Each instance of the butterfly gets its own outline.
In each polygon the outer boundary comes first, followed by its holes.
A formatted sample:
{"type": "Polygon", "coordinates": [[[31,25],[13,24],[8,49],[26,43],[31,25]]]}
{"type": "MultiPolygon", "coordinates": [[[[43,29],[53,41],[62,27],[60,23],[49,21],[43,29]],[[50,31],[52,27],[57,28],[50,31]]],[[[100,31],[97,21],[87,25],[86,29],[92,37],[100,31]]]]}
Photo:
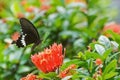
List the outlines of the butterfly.
{"type": "Polygon", "coordinates": [[[40,44],[41,41],[40,38],[39,34],[36,28],[35,27],[28,19],[24,18],[20,18],[20,22],[22,31],[19,38],[15,41],[12,42],[12,43],[17,45],[19,47],[24,47],[28,45],[33,43],[33,45],[31,49],[32,52],[36,46],[40,44]]]}

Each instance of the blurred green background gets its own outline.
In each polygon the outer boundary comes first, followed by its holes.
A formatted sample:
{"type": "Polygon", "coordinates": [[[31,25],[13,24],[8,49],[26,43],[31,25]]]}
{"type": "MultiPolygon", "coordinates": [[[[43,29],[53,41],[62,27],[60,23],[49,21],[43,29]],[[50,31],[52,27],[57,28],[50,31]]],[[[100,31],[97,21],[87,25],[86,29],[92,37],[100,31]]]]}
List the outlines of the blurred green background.
{"type": "Polygon", "coordinates": [[[30,45],[24,48],[19,48],[15,45],[9,43],[13,39],[12,36],[15,32],[19,32],[21,31],[20,27],[19,18],[24,17],[28,19],[34,24],[38,31],[41,39],[42,43],[36,48],[34,53],[42,50],[55,42],[58,43],[62,43],[63,45],[66,49],[66,57],[67,59],[71,59],[75,58],[76,54],[80,51],[84,52],[84,51],[88,49],[88,44],[97,39],[102,33],[103,35],[103,29],[105,24],[112,21],[116,19],[117,12],[116,8],[112,7],[113,6],[114,6],[110,0],[0,0],[0,80],[18,80],[22,77],[31,72],[35,71],[35,66],[31,63],[30,58],[31,54],[30,50],[32,45],[30,45]]]}

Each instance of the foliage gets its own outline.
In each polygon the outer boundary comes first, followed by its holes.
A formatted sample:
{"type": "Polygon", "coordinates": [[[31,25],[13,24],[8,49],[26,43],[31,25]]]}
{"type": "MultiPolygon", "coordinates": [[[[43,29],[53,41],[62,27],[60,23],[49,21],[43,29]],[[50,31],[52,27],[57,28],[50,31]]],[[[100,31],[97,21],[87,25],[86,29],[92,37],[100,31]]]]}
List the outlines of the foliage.
{"type": "Polygon", "coordinates": [[[59,80],[60,78],[55,72],[51,72],[46,74],[37,69],[32,63],[30,59],[31,53],[34,54],[42,51],[47,47],[55,42],[58,43],[62,43],[62,45],[66,48],[65,55],[64,63],[63,64],[60,68],[60,72],[64,71],[67,67],[68,68],[68,72],[73,75],[68,75],[67,72],[65,78],[63,79],[70,78],[73,80],[78,80],[83,79],[88,80],[92,80],[96,79],[101,80],[112,79],[119,80],[120,71],[119,69],[120,65],[119,58],[120,41],[119,39],[120,35],[115,33],[111,31],[107,31],[107,34],[111,34],[111,38],[107,38],[104,34],[103,29],[104,25],[108,22],[114,17],[113,12],[114,12],[111,8],[109,9],[110,0],[55,0],[10,0],[12,1],[6,0],[1,0],[0,3],[0,26],[0,75],[0,80],[14,80],[14,79],[18,80],[23,77],[30,73],[36,74],[38,77],[43,78],[50,80],[52,79],[59,80]],[[14,32],[20,32],[20,25],[18,20],[22,17],[25,17],[31,21],[36,27],[39,33],[40,37],[42,41],[40,45],[35,49],[35,52],[31,52],[30,49],[31,49],[31,45],[28,46],[24,48],[18,48],[16,45],[8,43],[12,40],[12,36],[14,32]],[[68,67],[72,64],[76,64],[76,68],[71,70],[70,71],[68,67]],[[102,64],[98,65],[96,65],[96,61],[97,59],[101,60],[102,64]]]}

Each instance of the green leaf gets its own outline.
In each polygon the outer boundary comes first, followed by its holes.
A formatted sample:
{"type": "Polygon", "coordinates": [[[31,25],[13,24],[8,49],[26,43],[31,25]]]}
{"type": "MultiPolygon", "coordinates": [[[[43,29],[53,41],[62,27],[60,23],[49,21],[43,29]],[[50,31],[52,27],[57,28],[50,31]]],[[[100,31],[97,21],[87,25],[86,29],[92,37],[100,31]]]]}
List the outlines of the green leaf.
{"type": "Polygon", "coordinates": [[[103,80],[101,76],[98,76],[97,80],[103,80]]]}
{"type": "Polygon", "coordinates": [[[72,75],[68,76],[65,77],[61,79],[63,80],[67,80],[71,79],[72,75]]]}
{"type": "Polygon", "coordinates": [[[113,51],[117,51],[119,47],[119,44],[117,42],[113,41],[111,41],[111,46],[113,50],[113,51]]]}
{"type": "Polygon", "coordinates": [[[50,80],[56,77],[58,75],[54,72],[48,72],[50,73],[45,74],[47,73],[40,73],[39,76],[40,78],[44,78],[50,80]]]}
{"type": "Polygon", "coordinates": [[[91,77],[84,75],[80,73],[76,74],[73,74],[72,79],[73,80],[79,80],[83,79],[88,80],[93,80],[91,77]]]}
{"type": "Polygon", "coordinates": [[[89,8],[91,8],[95,6],[94,4],[98,3],[98,0],[87,0],[88,4],[89,4],[88,7],[89,8]]]}
{"type": "Polygon", "coordinates": [[[106,33],[110,34],[113,40],[120,44],[120,35],[110,30],[107,30],[106,33]]]}
{"type": "Polygon", "coordinates": [[[103,55],[103,57],[104,61],[107,57],[109,57],[110,52],[111,54],[112,49],[111,48],[107,50],[106,50],[103,55]]]}
{"type": "Polygon", "coordinates": [[[19,2],[15,1],[12,3],[11,10],[12,12],[16,17],[17,13],[21,12],[21,8],[19,4],[19,2]]]}
{"type": "Polygon", "coordinates": [[[31,69],[31,67],[25,66],[20,66],[18,72],[18,73],[22,73],[29,72],[31,69]]]}
{"type": "Polygon", "coordinates": [[[0,40],[0,61],[1,63],[4,59],[4,55],[3,51],[5,47],[5,43],[4,45],[0,40]]]}
{"type": "Polygon", "coordinates": [[[89,59],[91,58],[96,59],[98,58],[103,59],[103,57],[99,54],[92,52],[85,52],[86,58],[89,59]]]}
{"type": "Polygon", "coordinates": [[[86,56],[81,52],[78,53],[78,58],[83,59],[81,60],[86,60],[86,56]]]}
{"type": "Polygon", "coordinates": [[[88,25],[92,25],[91,24],[95,19],[97,16],[95,15],[89,15],[88,18],[88,25]]]}
{"type": "Polygon", "coordinates": [[[89,62],[89,66],[88,64],[89,68],[88,66],[90,72],[92,72],[93,68],[93,61],[94,63],[93,59],[90,59],[89,62]]]}
{"type": "Polygon", "coordinates": [[[85,78],[87,76],[80,74],[73,74],[73,75],[72,79],[74,80],[78,79],[77,80],[80,78],[85,78]]]}
{"type": "Polygon", "coordinates": [[[95,44],[95,50],[99,53],[97,54],[103,55],[105,51],[105,49],[102,45],[98,44],[95,44]]]}
{"type": "Polygon", "coordinates": [[[105,68],[103,74],[102,73],[103,79],[107,79],[112,77],[116,74],[115,70],[117,66],[117,60],[112,60],[105,68]],[[110,73],[114,73],[114,75],[110,75],[112,74],[108,75],[110,73]],[[109,76],[106,76],[107,75],[109,76]]]}
{"type": "Polygon", "coordinates": [[[65,63],[61,66],[61,70],[63,70],[69,66],[69,65],[74,64],[81,66],[86,66],[86,62],[82,61],[81,61],[78,59],[73,59],[75,60],[70,60],[70,61],[65,63]]]}
{"type": "Polygon", "coordinates": [[[98,43],[99,44],[98,42],[94,42],[89,44],[92,51],[93,50],[96,48],[93,46],[96,46],[94,45],[98,43]]]}
{"type": "Polygon", "coordinates": [[[108,79],[113,77],[117,75],[119,73],[115,72],[111,72],[105,75],[105,79],[108,79]]]}
{"type": "Polygon", "coordinates": [[[109,48],[111,44],[110,45],[110,41],[105,35],[104,37],[103,35],[99,37],[98,42],[105,46],[107,48],[109,48]]]}
{"type": "Polygon", "coordinates": [[[108,62],[112,60],[112,59],[118,55],[119,57],[120,52],[116,52],[118,53],[115,53],[106,59],[106,62],[108,62]]]}
{"type": "Polygon", "coordinates": [[[114,80],[120,80],[120,75],[116,75],[118,76],[115,76],[114,80]]]}

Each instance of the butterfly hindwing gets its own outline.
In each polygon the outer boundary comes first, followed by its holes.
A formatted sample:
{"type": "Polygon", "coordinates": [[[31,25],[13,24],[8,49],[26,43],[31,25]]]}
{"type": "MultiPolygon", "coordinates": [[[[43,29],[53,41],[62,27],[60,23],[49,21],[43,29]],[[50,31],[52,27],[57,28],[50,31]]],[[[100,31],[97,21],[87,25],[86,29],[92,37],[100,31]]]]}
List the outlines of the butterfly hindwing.
{"type": "Polygon", "coordinates": [[[20,35],[19,39],[15,42],[18,47],[24,47],[24,46],[21,40],[22,40],[22,35],[20,35]]]}
{"type": "Polygon", "coordinates": [[[22,32],[22,33],[16,42],[16,45],[19,47],[23,47],[28,45],[34,43],[33,47],[37,46],[40,42],[40,38],[37,30],[32,23],[28,20],[24,18],[21,18],[20,21],[22,32]]]}

